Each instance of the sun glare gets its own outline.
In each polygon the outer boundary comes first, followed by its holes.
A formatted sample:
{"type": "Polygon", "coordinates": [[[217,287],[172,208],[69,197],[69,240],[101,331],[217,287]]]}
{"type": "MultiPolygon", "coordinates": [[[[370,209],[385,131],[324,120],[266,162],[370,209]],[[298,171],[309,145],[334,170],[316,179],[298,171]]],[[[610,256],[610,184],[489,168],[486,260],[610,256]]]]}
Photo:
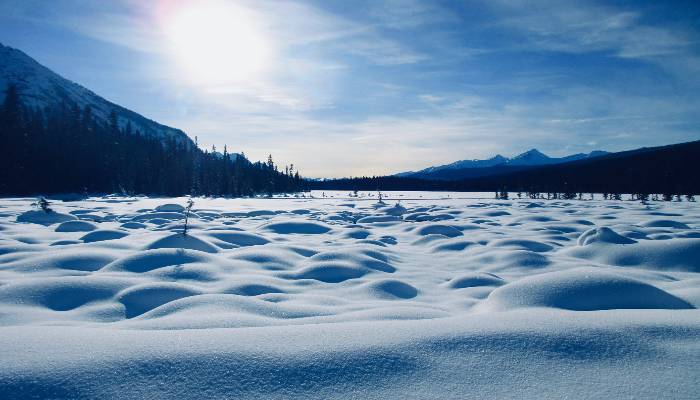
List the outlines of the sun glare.
{"type": "Polygon", "coordinates": [[[216,2],[190,2],[168,12],[163,22],[163,28],[173,55],[192,81],[204,84],[224,84],[248,81],[263,73],[270,63],[272,48],[256,21],[256,16],[249,11],[235,5],[216,2]]]}

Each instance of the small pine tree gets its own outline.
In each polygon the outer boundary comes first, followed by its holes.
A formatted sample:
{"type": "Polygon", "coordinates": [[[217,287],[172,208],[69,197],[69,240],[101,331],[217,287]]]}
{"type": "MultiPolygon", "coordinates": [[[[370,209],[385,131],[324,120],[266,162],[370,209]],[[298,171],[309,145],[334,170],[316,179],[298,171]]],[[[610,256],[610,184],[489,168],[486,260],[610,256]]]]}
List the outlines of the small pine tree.
{"type": "Polygon", "coordinates": [[[687,201],[690,202],[695,202],[695,199],[693,194],[686,194],[686,196],[685,196],[687,201]]]}
{"type": "Polygon", "coordinates": [[[183,229],[182,233],[184,237],[185,236],[187,235],[188,227],[188,221],[190,213],[194,204],[194,202],[190,196],[187,201],[185,209],[185,215],[183,229]]]}
{"type": "Polygon", "coordinates": [[[638,193],[636,196],[639,201],[643,204],[647,204],[647,203],[649,199],[649,194],[645,193],[638,193]]]}
{"type": "Polygon", "coordinates": [[[46,198],[42,196],[43,197],[39,197],[35,203],[32,203],[32,205],[37,207],[46,213],[49,213],[53,211],[50,207],[50,203],[46,198]]]}

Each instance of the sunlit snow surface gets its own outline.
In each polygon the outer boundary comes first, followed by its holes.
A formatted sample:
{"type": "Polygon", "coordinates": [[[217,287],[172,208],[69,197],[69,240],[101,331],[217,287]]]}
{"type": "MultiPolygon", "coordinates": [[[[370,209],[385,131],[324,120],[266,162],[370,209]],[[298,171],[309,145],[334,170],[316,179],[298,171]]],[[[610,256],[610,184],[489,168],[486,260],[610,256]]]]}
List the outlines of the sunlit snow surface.
{"type": "Polygon", "coordinates": [[[383,205],[366,193],[354,199],[345,192],[313,192],[314,198],[196,199],[188,237],[180,234],[185,198],[95,198],[72,202],[54,201],[51,215],[32,209],[33,199],[0,199],[0,398],[563,398],[696,398],[700,390],[700,241],[700,208],[694,203],[631,202],[518,200],[498,201],[485,194],[406,192],[387,193],[383,205]]]}

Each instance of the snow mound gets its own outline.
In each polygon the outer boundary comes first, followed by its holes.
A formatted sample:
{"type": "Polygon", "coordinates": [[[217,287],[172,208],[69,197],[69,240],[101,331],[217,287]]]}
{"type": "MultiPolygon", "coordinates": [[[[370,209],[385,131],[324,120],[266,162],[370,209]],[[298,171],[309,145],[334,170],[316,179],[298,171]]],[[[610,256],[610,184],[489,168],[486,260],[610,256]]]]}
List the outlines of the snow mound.
{"type": "Polygon", "coordinates": [[[131,287],[121,292],[117,295],[117,299],[125,308],[126,319],[135,317],[169,302],[190,296],[201,294],[202,292],[186,285],[173,283],[152,283],[131,287]]]}
{"type": "Polygon", "coordinates": [[[656,219],[643,223],[642,226],[647,227],[663,227],[667,228],[686,229],[691,229],[688,225],[674,220],[656,219]]]}
{"type": "Polygon", "coordinates": [[[292,249],[281,247],[273,247],[271,245],[264,248],[250,247],[237,250],[230,258],[234,260],[241,260],[250,262],[256,264],[257,268],[274,271],[291,269],[297,262],[304,260],[306,256],[300,254],[292,249]]]}
{"type": "Polygon", "coordinates": [[[262,294],[275,293],[286,293],[285,291],[275,286],[266,284],[256,283],[247,283],[245,284],[239,284],[228,288],[222,291],[223,293],[240,295],[243,296],[257,296],[262,294]]]}
{"type": "Polygon", "coordinates": [[[431,251],[434,253],[449,251],[461,251],[467,248],[478,244],[469,240],[459,239],[455,240],[445,243],[440,243],[432,247],[431,251]]]}
{"type": "Polygon", "coordinates": [[[115,259],[115,257],[112,252],[105,252],[92,249],[72,249],[69,251],[44,251],[28,257],[24,257],[12,262],[7,262],[2,266],[24,272],[48,272],[52,270],[94,271],[98,270],[115,259]]]}
{"type": "Polygon", "coordinates": [[[120,225],[121,228],[130,229],[143,229],[148,227],[147,225],[142,223],[136,222],[127,222],[120,225]]]}
{"type": "Polygon", "coordinates": [[[329,251],[316,254],[308,258],[307,262],[346,262],[364,268],[376,270],[384,272],[392,273],[397,270],[388,263],[388,257],[379,252],[359,248],[342,251],[329,251]]]}
{"type": "Polygon", "coordinates": [[[129,233],[124,231],[116,230],[97,230],[84,235],[79,239],[86,243],[102,241],[119,239],[129,235],[129,233]]]}
{"type": "Polygon", "coordinates": [[[263,245],[271,242],[262,236],[253,233],[241,232],[227,230],[225,231],[206,231],[207,235],[231,244],[238,246],[250,246],[263,245]]]}
{"type": "MultiPolygon", "coordinates": [[[[132,217],[131,222],[142,222],[146,221],[155,223],[168,222],[175,220],[184,220],[186,214],[179,212],[147,212],[149,213],[138,214],[132,217]]],[[[190,218],[197,218],[198,216],[194,213],[190,213],[190,218]]]]}
{"type": "Polygon", "coordinates": [[[367,223],[374,223],[393,222],[397,222],[401,220],[400,216],[390,215],[376,215],[372,216],[369,216],[358,219],[357,222],[358,224],[367,223]]]}
{"type": "Polygon", "coordinates": [[[249,217],[272,216],[277,214],[277,212],[270,210],[254,210],[256,211],[251,211],[246,214],[249,217]]]}
{"type": "Polygon", "coordinates": [[[57,226],[55,230],[57,232],[89,232],[93,231],[97,229],[97,225],[93,223],[86,221],[74,220],[70,221],[64,222],[57,226]]]}
{"type": "Polygon", "coordinates": [[[454,227],[449,225],[434,224],[430,224],[419,227],[416,231],[416,234],[423,236],[432,235],[441,235],[451,237],[463,236],[463,233],[458,229],[454,227]]]}
{"type": "Polygon", "coordinates": [[[632,278],[592,268],[583,268],[553,272],[526,277],[492,291],[484,305],[487,309],[504,310],[527,307],[547,307],[578,311],[585,311],[619,309],[689,309],[693,307],[686,302],[657,287],[632,278]]]}
{"type": "Polygon", "coordinates": [[[700,272],[700,238],[676,238],[672,240],[647,240],[623,246],[595,245],[567,249],[564,253],[580,258],[598,261],[605,264],[619,266],[632,266],[649,269],[654,269],[667,271],[676,270],[692,272],[700,272]]]}
{"type": "Polygon", "coordinates": [[[173,328],[183,329],[192,328],[205,328],[211,326],[218,327],[223,322],[225,326],[240,327],[250,326],[273,325],[293,319],[312,317],[325,314],[323,310],[301,306],[297,307],[269,302],[250,296],[241,296],[233,294],[201,294],[203,295],[184,296],[179,299],[168,302],[142,315],[138,316],[137,321],[129,321],[136,326],[143,325],[152,322],[158,326],[169,326],[167,321],[171,321],[173,328]]]}
{"type": "Polygon", "coordinates": [[[543,254],[525,250],[509,250],[507,251],[500,251],[492,255],[486,254],[473,260],[478,265],[482,265],[486,268],[492,271],[521,271],[548,267],[551,263],[548,257],[543,254]]]}
{"type": "Polygon", "coordinates": [[[155,210],[159,212],[174,212],[181,213],[185,211],[185,207],[181,205],[177,204],[170,203],[161,205],[155,207],[155,210]]]}
{"type": "Polygon", "coordinates": [[[376,298],[389,300],[404,299],[410,299],[416,297],[418,294],[418,290],[413,286],[400,280],[394,279],[381,279],[369,283],[363,286],[361,290],[365,292],[372,297],[376,298]]]}
{"type": "Polygon", "coordinates": [[[490,246],[499,247],[505,247],[514,248],[522,250],[526,250],[536,252],[545,252],[550,251],[554,248],[551,245],[537,241],[520,239],[505,239],[501,240],[497,240],[489,243],[490,246]]]}
{"type": "Polygon", "coordinates": [[[379,211],[389,215],[396,216],[400,216],[406,213],[407,213],[407,209],[398,203],[393,206],[380,209],[379,211]]]}
{"type": "Polygon", "coordinates": [[[469,273],[460,275],[452,279],[447,283],[447,287],[455,289],[483,286],[500,286],[506,283],[502,278],[494,274],[488,273],[481,273],[478,272],[474,273],[469,273]]]}
{"type": "Polygon", "coordinates": [[[113,261],[102,268],[101,271],[116,271],[141,273],[169,266],[181,265],[191,263],[212,263],[212,256],[206,253],[194,250],[175,248],[162,248],[139,252],[113,261]]]}
{"type": "Polygon", "coordinates": [[[343,237],[355,239],[366,239],[370,234],[369,230],[358,228],[354,228],[356,229],[351,229],[343,233],[343,237]]]}
{"type": "Polygon", "coordinates": [[[65,214],[54,211],[49,212],[45,212],[41,210],[33,210],[24,212],[17,217],[16,222],[32,223],[49,226],[50,225],[79,219],[75,216],[70,214],[65,214]]]}
{"type": "Polygon", "coordinates": [[[623,236],[607,227],[600,227],[598,228],[593,228],[582,233],[577,240],[578,246],[585,246],[594,243],[619,244],[629,244],[636,243],[636,241],[623,236]]]}
{"type": "Polygon", "coordinates": [[[337,283],[352,279],[359,278],[369,273],[376,272],[393,273],[397,269],[388,263],[388,257],[380,252],[368,249],[360,246],[341,251],[329,251],[316,254],[305,260],[302,264],[302,268],[295,272],[285,273],[280,276],[290,279],[311,279],[329,283],[337,283]]]}
{"type": "Polygon", "coordinates": [[[151,243],[145,248],[146,250],[164,248],[172,248],[196,250],[210,253],[214,253],[219,250],[213,245],[203,240],[188,234],[187,236],[180,233],[176,233],[157,240],[151,243]]]}
{"type": "Polygon", "coordinates": [[[0,303],[44,307],[56,311],[68,311],[93,302],[108,300],[129,284],[118,280],[90,277],[63,277],[55,279],[41,278],[28,281],[0,286],[0,303]]]}
{"type": "Polygon", "coordinates": [[[407,221],[422,222],[427,222],[431,221],[434,222],[455,219],[454,215],[442,213],[433,213],[417,212],[413,212],[415,213],[406,214],[403,219],[407,221]]]}
{"type": "Polygon", "coordinates": [[[310,279],[328,283],[337,283],[352,279],[360,278],[372,271],[366,268],[350,264],[329,262],[314,263],[296,272],[280,276],[290,279],[310,279]]]}
{"type": "Polygon", "coordinates": [[[497,210],[495,211],[490,211],[482,212],[480,215],[488,217],[492,217],[505,216],[511,215],[512,214],[508,212],[503,210],[497,210]]]}
{"type": "Polygon", "coordinates": [[[324,224],[316,222],[291,222],[279,222],[267,224],[262,226],[261,229],[268,230],[280,234],[323,234],[328,232],[332,229],[324,224]]]}
{"type": "Polygon", "coordinates": [[[546,222],[559,221],[556,218],[545,215],[530,215],[526,216],[520,217],[514,220],[515,223],[520,223],[541,222],[546,222]]]}

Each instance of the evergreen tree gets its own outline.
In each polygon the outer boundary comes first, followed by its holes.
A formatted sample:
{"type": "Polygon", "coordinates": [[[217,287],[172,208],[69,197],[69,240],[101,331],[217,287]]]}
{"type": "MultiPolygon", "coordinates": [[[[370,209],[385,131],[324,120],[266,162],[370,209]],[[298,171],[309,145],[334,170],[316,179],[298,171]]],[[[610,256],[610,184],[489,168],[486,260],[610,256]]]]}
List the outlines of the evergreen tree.
{"type": "Polygon", "coordinates": [[[301,190],[304,184],[296,169],[293,176],[277,171],[274,164],[250,163],[243,154],[232,158],[225,145],[224,154],[202,151],[198,147],[171,139],[162,139],[146,136],[126,120],[121,129],[118,114],[112,110],[106,120],[98,121],[90,107],[80,108],[76,104],[65,102],[56,107],[44,109],[27,109],[22,105],[16,88],[8,86],[4,102],[0,106],[0,188],[0,195],[29,195],[33,193],[85,192],[160,195],[174,196],[186,194],[203,195],[248,196],[257,193],[272,193],[301,190]]]}

